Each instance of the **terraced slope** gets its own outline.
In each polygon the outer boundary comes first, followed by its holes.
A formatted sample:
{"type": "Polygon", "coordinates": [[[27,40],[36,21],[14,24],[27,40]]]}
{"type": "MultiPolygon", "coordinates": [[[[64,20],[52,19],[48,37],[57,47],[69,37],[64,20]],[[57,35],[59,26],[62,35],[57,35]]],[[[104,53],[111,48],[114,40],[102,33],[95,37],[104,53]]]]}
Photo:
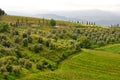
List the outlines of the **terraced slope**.
{"type": "Polygon", "coordinates": [[[116,53],[120,53],[120,44],[116,44],[112,45],[109,45],[99,48],[96,49],[99,50],[111,52],[116,53]]]}
{"type": "Polygon", "coordinates": [[[29,76],[29,75],[21,79],[28,80],[119,80],[120,78],[120,56],[119,54],[115,54],[107,52],[91,50],[83,49],[83,51],[78,54],[75,55],[68,58],[67,60],[63,61],[59,67],[59,69],[55,71],[47,71],[41,72],[37,74],[31,74],[31,76],[29,76]]]}

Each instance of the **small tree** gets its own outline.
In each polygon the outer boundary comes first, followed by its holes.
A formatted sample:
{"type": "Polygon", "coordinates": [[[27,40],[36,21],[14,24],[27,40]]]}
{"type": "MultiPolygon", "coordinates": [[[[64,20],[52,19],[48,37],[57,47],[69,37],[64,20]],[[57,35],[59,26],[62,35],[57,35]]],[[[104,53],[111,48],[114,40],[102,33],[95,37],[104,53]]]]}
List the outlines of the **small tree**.
{"type": "Polygon", "coordinates": [[[27,47],[28,45],[28,40],[29,39],[25,38],[23,40],[23,46],[27,47]]]}
{"type": "Polygon", "coordinates": [[[51,19],[50,22],[50,26],[56,26],[56,21],[53,19],[51,19]]]}
{"type": "Polygon", "coordinates": [[[0,9],[0,16],[7,14],[3,11],[5,10],[0,9]]]}
{"type": "Polygon", "coordinates": [[[28,37],[27,33],[23,33],[22,37],[23,35],[23,38],[27,38],[28,37]]]}
{"type": "Polygon", "coordinates": [[[43,38],[41,37],[38,38],[38,43],[43,43],[43,38]]]}
{"type": "Polygon", "coordinates": [[[36,44],[35,46],[34,44],[33,51],[36,53],[41,52],[39,51],[43,49],[42,44],[36,44]]]}
{"type": "Polygon", "coordinates": [[[43,70],[44,66],[43,62],[40,62],[40,61],[36,64],[36,68],[40,70],[43,70]]]}
{"type": "Polygon", "coordinates": [[[32,63],[28,60],[26,60],[25,63],[25,68],[29,69],[32,68],[32,63]]]}
{"type": "Polygon", "coordinates": [[[8,72],[12,72],[12,68],[13,69],[12,65],[8,64],[7,63],[6,68],[8,72]]]}
{"type": "Polygon", "coordinates": [[[6,23],[0,23],[0,32],[8,32],[9,30],[9,25],[6,23]]]}
{"type": "Polygon", "coordinates": [[[14,66],[13,69],[14,74],[18,76],[19,75],[21,71],[21,67],[19,66],[14,66]]]}

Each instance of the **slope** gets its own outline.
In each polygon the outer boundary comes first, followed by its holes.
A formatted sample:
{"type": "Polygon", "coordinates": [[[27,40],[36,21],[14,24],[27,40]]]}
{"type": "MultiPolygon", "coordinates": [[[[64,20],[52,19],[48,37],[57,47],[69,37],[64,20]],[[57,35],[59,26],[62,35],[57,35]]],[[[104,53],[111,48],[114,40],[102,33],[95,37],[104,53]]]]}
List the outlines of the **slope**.
{"type": "Polygon", "coordinates": [[[102,47],[96,49],[99,50],[111,52],[116,53],[120,53],[120,44],[115,44],[111,45],[109,45],[102,47]]]}
{"type": "Polygon", "coordinates": [[[115,54],[107,52],[91,50],[83,49],[83,51],[78,54],[75,55],[68,58],[68,59],[61,63],[61,65],[60,65],[58,70],[54,71],[51,71],[41,72],[37,74],[32,74],[35,75],[29,78],[27,77],[23,79],[26,80],[119,80],[120,78],[119,73],[120,75],[120,64],[119,66],[120,62],[119,63],[120,59],[120,55],[119,54],[115,54]]]}

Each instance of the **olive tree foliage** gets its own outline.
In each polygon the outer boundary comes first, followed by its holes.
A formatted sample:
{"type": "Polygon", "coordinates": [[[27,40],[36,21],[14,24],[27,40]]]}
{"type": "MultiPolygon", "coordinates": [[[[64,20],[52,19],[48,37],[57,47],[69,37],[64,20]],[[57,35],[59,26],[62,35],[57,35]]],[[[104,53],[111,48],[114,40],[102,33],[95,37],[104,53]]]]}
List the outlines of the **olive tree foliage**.
{"type": "Polygon", "coordinates": [[[9,30],[9,25],[7,23],[1,22],[0,23],[0,32],[8,32],[9,30]]]}
{"type": "Polygon", "coordinates": [[[56,21],[53,19],[50,20],[50,25],[52,26],[56,26],[56,21]]]}

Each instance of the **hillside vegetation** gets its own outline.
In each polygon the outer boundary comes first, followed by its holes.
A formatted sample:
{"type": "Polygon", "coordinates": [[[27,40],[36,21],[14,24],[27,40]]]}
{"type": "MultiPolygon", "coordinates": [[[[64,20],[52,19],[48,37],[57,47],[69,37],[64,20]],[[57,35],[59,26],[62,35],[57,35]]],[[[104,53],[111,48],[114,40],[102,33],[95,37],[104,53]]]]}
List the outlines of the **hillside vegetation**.
{"type": "Polygon", "coordinates": [[[99,27],[95,25],[89,25],[78,23],[69,22],[63,21],[56,21],[52,19],[51,20],[45,19],[33,18],[27,17],[15,16],[3,15],[5,16],[0,16],[0,68],[0,79],[7,80],[14,80],[18,79],[23,80],[37,80],[41,79],[46,80],[57,80],[55,79],[62,80],[75,80],[79,79],[86,80],[94,80],[98,79],[102,80],[106,79],[110,80],[114,79],[115,80],[119,79],[118,75],[120,70],[119,65],[119,54],[112,54],[116,52],[120,49],[115,46],[114,47],[118,48],[112,53],[111,53],[110,49],[112,48],[112,45],[109,49],[105,48],[105,52],[104,53],[101,47],[107,45],[120,43],[120,29],[119,27],[111,28],[105,28],[99,27]],[[97,51],[96,48],[98,48],[102,51],[97,51]],[[93,49],[94,50],[89,50],[89,49],[93,49]]]}
{"type": "Polygon", "coordinates": [[[68,59],[62,62],[59,67],[57,71],[56,69],[54,72],[49,71],[41,72],[37,74],[32,74],[30,78],[28,77],[29,75],[21,79],[24,80],[119,80],[120,78],[119,73],[120,75],[120,67],[119,63],[120,65],[119,59],[120,61],[120,56],[119,54],[115,54],[107,52],[91,50],[83,49],[82,52],[80,52],[77,54],[68,58],[68,59]]]}

